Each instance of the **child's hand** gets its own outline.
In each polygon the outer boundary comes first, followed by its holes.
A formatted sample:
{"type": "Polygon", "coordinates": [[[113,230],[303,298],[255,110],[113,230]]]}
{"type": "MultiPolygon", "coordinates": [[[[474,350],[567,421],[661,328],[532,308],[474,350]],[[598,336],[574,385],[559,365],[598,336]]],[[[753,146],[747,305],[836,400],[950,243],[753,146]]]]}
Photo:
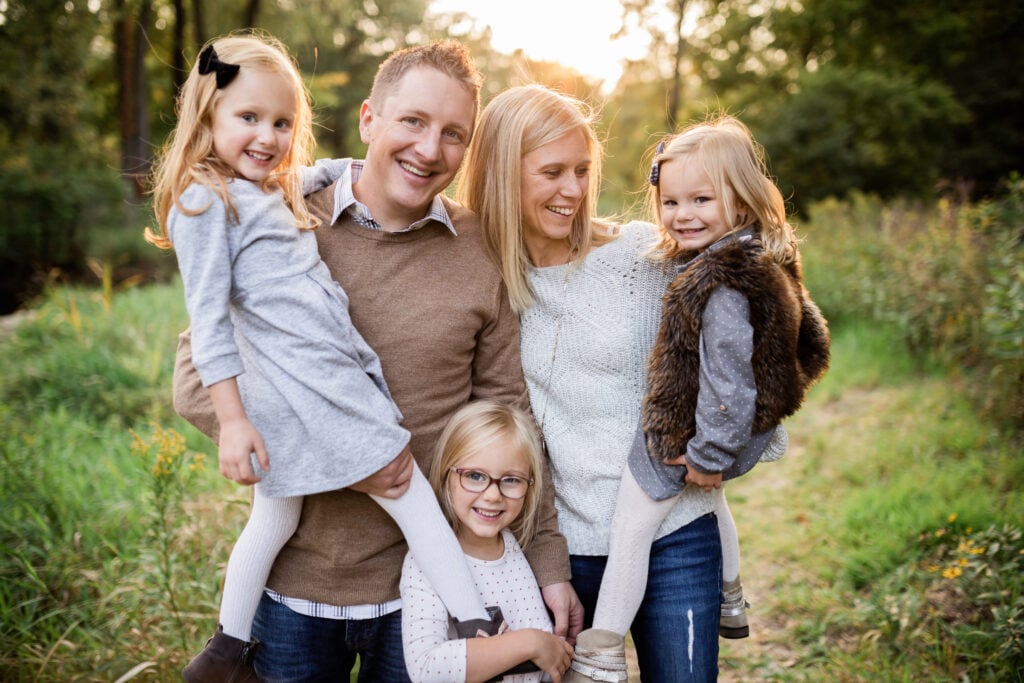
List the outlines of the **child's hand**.
{"type": "Polygon", "coordinates": [[[249,485],[257,483],[260,479],[256,475],[251,463],[251,454],[255,453],[260,466],[265,472],[270,470],[270,461],[262,438],[252,423],[246,418],[240,418],[221,423],[219,445],[219,468],[222,475],[240,484],[249,485]]]}
{"type": "Polygon", "coordinates": [[[688,484],[700,487],[706,492],[716,489],[721,489],[723,477],[722,473],[707,474],[699,471],[687,460],[687,473],[684,481],[688,484]]]}
{"type": "Polygon", "coordinates": [[[566,640],[544,631],[535,630],[537,641],[535,646],[537,653],[532,660],[541,670],[549,675],[554,683],[559,683],[569,667],[572,660],[574,649],[566,640]]]}

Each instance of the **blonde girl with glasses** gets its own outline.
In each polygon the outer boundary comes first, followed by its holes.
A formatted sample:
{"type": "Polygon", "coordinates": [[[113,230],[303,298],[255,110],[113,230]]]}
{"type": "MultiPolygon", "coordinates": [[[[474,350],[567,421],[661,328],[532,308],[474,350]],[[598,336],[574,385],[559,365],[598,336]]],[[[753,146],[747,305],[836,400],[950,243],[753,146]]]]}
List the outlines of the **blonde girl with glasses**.
{"type": "Polygon", "coordinates": [[[522,549],[534,534],[543,490],[541,445],[532,419],[519,409],[499,402],[483,400],[467,404],[452,417],[439,439],[429,478],[470,566],[482,602],[494,611],[492,618],[506,623],[497,636],[465,638],[473,624],[451,620],[441,600],[420,569],[413,551],[406,556],[401,579],[403,645],[411,679],[415,682],[491,681],[500,677],[505,683],[550,680],[560,682],[571,661],[573,647],[552,633],[552,624],[531,568],[522,549]]]}

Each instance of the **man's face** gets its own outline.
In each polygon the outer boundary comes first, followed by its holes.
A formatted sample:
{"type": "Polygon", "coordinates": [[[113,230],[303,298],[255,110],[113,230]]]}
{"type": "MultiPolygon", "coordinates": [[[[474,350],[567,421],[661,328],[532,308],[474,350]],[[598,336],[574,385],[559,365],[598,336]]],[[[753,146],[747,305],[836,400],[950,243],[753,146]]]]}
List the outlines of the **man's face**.
{"type": "Polygon", "coordinates": [[[471,136],[475,119],[475,102],[472,94],[462,83],[431,67],[418,67],[407,72],[394,88],[375,105],[367,101],[363,103],[360,114],[361,139],[368,145],[365,167],[354,188],[356,198],[367,206],[375,219],[387,230],[402,229],[424,216],[433,198],[449,185],[458,171],[471,136]]]}

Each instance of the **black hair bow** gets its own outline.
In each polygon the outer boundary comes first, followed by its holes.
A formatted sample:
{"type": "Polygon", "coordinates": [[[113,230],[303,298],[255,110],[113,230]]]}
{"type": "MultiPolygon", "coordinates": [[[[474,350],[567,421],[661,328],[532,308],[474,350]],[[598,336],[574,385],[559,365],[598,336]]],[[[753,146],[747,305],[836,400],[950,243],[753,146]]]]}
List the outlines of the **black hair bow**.
{"type": "Polygon", "coordinates": [[[239,72],[240,66],[236,64],[231,64],[220,61],[213,45],[209,45],[199,54],[199,60],[198,71],[200,75],[205,75],[215,71],[216,77],[216,85],[219,90],[229,85],[239,72]]]}
{"type": "Polygon", "coordinates": [[[650,173],[648,178],[650,185],[657,187],[659,183],[660,171],[660,162],[657,157],[664,152],[665,146],[665,141],[661,141],[657,146],[655,152],[650,173]]]}

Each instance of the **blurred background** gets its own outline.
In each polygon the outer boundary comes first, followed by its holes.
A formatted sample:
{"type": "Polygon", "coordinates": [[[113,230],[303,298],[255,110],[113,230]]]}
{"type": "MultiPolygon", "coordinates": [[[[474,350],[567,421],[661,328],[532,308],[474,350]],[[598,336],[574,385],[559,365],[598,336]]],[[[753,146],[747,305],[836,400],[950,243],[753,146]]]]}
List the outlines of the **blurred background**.
{"type": "Polygon", "coordinates": [[[177,334],[189,324],[174,257],[143,242],[142,230],[153,223],[146,177],[174,121],[173,98],[204,40],[249,26],[273,33],[294,53],[316,101],[318,156],[363,156],[356,116],[380,61],[393,49],[450,36],[466,42],[485,76],[484,101],[511,85],[537,81],[584,99],[595,108],[607,154],[600,210],[607,215],[639,217],[651,151],[663,134],[721,109],[740,116],[763,145],[798,229],[808,289],[831,323],[832,367],[787,426],[791,439],[786,457],[728,485],[739,530],[752,637],[721,643],[721,681],[1024,681],[1024,178],[1024,3],[999,0],[56,0],[0,0],[0,538],[0,682],[172,680],[215,628],[224,564],[249,511],[249,492],[218,475],[216,447],[172,410],[171,383],[177,334]]]}
{"type": "Polygon", "coordinates": [[[281,38],[293,51],[313,92],[318,120],[319,156],[362,156],[355,119],[379,61],[393,49],[442,37],[464,40],[486,76],[484,100],[510,85],[534,80],[567,91],[597,106],[609,153],[602,208],[609,213],[629,212],[645,178],[644,159],[657,136],[707,112],[724,109],[741,117],[767,149],[775,175],[796,212],[825,197],[842,197],[855,190],[885,198],[948,195],[960,200],[999,195],[1009,174],[1024,164],[1024,129],[1019,120],[1024,91],[1024,5],[993,0],[922,1],[827,0],[519,0],[509,3],[471,0],[0,0],[0,313],[11,312],[40,291],[47,279],[89,277],[88,256],[112,265],[116,276],[165,277],[173,268],[137,238],[149,218],[146,175],[173,122],[173,98],[203,41],[232,30],[256,26],[281,38]]]}

